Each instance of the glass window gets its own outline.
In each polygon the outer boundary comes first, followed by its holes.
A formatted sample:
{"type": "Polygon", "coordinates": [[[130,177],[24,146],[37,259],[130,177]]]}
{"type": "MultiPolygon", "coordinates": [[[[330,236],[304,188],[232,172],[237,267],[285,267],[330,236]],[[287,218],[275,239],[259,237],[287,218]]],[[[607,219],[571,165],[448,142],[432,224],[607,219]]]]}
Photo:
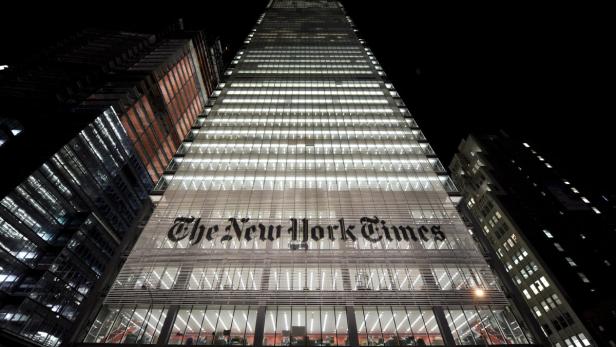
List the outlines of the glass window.
{"type": "Polygon", "coordinates": [[[191,336],[194,332],[192,328],[188,327],[188,322],[191,311],[190,309],[180,309],[177,314],[169,339],[169,344],[182,344],[186,339],[186,343],[193,340],[191,336]],[[185,332],[189,333],[189,337],[185,337],[185,332]]]}
{"type": "Polygon", "coordinates": [[[431,311],[427,310],[413,309],[402,307],[389,307],[355,307],[355,314],[358,331],[359,342],[361,346],[386,345],[442,345],[443,343],[434,315],[431,311]]]}
{"type": "Polygon", "coordinates": [[[162,308],[113,308],[103,307],[100,312],[96,320],[85,339],[85,342],[104,343],[134,343],[147,344],[156,343],[161,329],[166,316],[166,309],[162,308]]]}
{"type": "Polygon", "coordinates": [[[463,309],[449,309],[446,318],[448,322],[456,343],[462,345],[492,345],[523,344],[532,343],[526,337],[517,321],[505,310],[493,310],[486,308],[467,308],[463,309]]]}
{"type": "Polygon", "coordinates": [[[264,335],[263,346],[288,346],[292,345],[329,346],[345,346],[349,344],[348,339],[348,332],[345,309],[341,307],[297,306],[284,306],[276,307],[267,307],[265,318],[264,335]]]}
{"type": "Polygon", "coordinates": [[[245,306],[220,306],[213,305],[205,307],[194,307],[191,309],[179,309],[169,340],[169,344],[195,345],[218,344],[243,345],[252,345],[254,341],[254,332],[256,320],[256,309],[245,306]]]}

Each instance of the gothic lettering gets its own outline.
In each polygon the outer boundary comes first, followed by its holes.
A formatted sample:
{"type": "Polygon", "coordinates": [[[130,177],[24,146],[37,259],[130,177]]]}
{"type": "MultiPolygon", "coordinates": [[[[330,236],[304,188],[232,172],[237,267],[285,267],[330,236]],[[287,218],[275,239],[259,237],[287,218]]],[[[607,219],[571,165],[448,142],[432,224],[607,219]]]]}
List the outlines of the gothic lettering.
{"type": "MultiPolygon", "coordinates": [[[[233,238],[230,234],[232,228],[238,240],[241,239],[242,229],[239,225],[236,218],[229,218],[228,220],[231,224],[224,229],[228,233],[222,237],[221,241],[229,241],[233,238]]],[[[243,218],[240,220],[242,223],[246,223],[249,219],[247,218],[243,218]]]]}
{"type": "Polygon", "coordinates": [[[434,225],[431,227],[431,231],[434,236],[434,240],[437,241],[444,241],[446,237],[445,238],[445,234],[441,230],[441,226],[439,225],[434,225]]]}
{"type": "Polygon", "coordinates": [[[353,233],[352,234],[352,230],[356,227],[353,225],[349,225],[346,229],[345,226],[344,219],[342,218],[340,219],[339,220],[340,229],[342,236],[342,240],[346,241],[349,237],[352,241],[356,241],[357,239],[353,233]]]}
{"type": "Polygon", "coordinates": [[[382,235],[379,234],[379,229],[378,225],[379,219],[375,216],[374,218],[364,217],[361,218],[360,221],[362,223],[361,232],[363,237],[368,240],[374,243],[378,242],[382,239],[382,235]]]}
{"type": "Polygon", "coordinates": [[[192,217],[178,217],[174,219],[174,225],[169,229],[168,234],[168,239],[175,242],[179,241],[188,236],[188,228],[187,224],[191,223],[195,219],[192,217]]]}
{"type": "MultiPolygon", "coordinates": [[[[374,216],[360,218],[361,227],[360,231],[363,238],[373,243],[377,243],[385,240],[390,241],[397,241],[416,242],[420,240],[429,241],[427,234],[431,234],[433,240],[443,242],[446,238],[445,234],[441,229],[441,225],[420,225],[414,228],[410,225],[389,225],[386,221],[374,216]]],[[[355,228],[355,224],[346,224],[344,218],[339,218],[337,224],[324,226],[316,224],[310,225],[308,218],[302,218],[300,222],[297,218],[289,218],[290,225],[287,230],[293,244],[299,242],[303,245],[308,245],[309,240],[318,242],[325,239],[332,241],[338,240],[336,235],[338,231],[342,241],[358,241],[353,231],[355,228]]],[[[265,242],[279,240],[284,225],[266,225],[262,223],[245,225],[251,220],[247,218],[231,218],[227,219],[229,223],[224,229],[226,234],[220,237],[220,242],[243,239],[247,241],[257,240],[265,242]]],[[[178,217],[174,219],[174,223],[168,231],[167,236],[170,241],[177,242],[189,237],[190,245],[199,244],[204,238],[210,242],[217,238],[216,234],[221,227],[217,224],[207,226],[203,224],[201,218],[197,218],[192,217],[178,217]]]]}
{"type": "Polygon", "coordinates": [[[311,236],[314,241],[319,241],[324,238],[324,229],[320,225],[316,225],[311,228],[311,236]]]}
{"type": "Polygon", "coordinates": [[[418,234],[419,232],[420,238],[424,241],[428,241],[429,239],[424,234],[428,232],[428,228],[425,226],[423,225],[418,228],[417,227],[418,234]]]}

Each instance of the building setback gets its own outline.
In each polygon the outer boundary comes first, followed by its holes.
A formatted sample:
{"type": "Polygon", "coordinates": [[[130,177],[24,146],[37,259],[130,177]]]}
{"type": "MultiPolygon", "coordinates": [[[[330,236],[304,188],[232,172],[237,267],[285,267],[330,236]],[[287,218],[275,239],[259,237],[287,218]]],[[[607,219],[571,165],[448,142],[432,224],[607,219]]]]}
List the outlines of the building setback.
{"type": "Polygon", "coordinates": [[[122,344],[220,344],[269,346],[300,345],[342,346],[381,345],[533,344],[537,340],[511,312],[509,304],[455,208],[454,186],[379,64],[338,2],[272,0],[225,73],[226,79],[213,94],[216,100],[207,106],[157,187],[157,205],[101,307],[77,345],[122,344]]]}
{"type": "Polygon", "coordinates": [[[4,163],[0,197],[0,341],[12,346],[25,345],[56,346],[68,340],[90,310],[97,306],[97,301],[119,269],[123,254],[129,250],[138,235],[141,220],[151,212],[150,192],[206,103],[205,85],[214,86],[219,77],[202,76],[192,33],[176,33],[174,38],[146,34],[93,30],[87,30],[63,41],[39,56],[0,72],[0,98],[4,106],[0,120],[0,160],[4,163]]]}
{"type": "Polygon", "coordinates": [[[531,310],[552,344],[558,346],[615,345],[615,308],[612,285],[614,254],[611,246],[614,240],[613,204],[604,196],[586,197],[556,171],[548,161],[527,144],[504,133],[494,135],[470,136],[462,142],[450,166],[453,180],[462,192],[461,211],[476,224],[477,238],[483,246],[493,252],[513,286],[531,310]]]}

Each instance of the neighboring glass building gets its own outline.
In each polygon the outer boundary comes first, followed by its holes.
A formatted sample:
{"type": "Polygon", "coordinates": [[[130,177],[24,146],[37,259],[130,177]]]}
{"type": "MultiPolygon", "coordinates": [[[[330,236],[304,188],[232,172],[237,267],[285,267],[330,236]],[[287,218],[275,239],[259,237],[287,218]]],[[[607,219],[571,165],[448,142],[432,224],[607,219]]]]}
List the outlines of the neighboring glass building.
{"type": "Polygon", "coordinates": [[[463,140],[450,166],[453,179],[464,195],[460,206],[463,212],[475,225],[477,240],[491,253],[501,272],[511,283],[512,295],[517,295],[529,308],[553,346],[559,347],[586,346],[616,346],[616,308],[613,298],[614,258],[613,245],[615,241],[614,230],[613,207],[606,196],[585,196],[560,175],[545,158],[529,145],[504,133],[490,135],[472,135],[463,140]]]}
{"type": "MultiPolygon", "coordinates": [[[[1,293],[0,322],[4,333],[12,334],[39,344],[51,346],[60,344],[79,316],[88,297],[100,287],[99,280],[110,277],[107,273],[109,263],[114,263],[117,251],[133,236],[138,222],[150,210],[148,195],[153,185],[124,131],[115,112],[111,108],[105,111],[12,191],[0,199],[0,289],[1,293]]],[[[15,340],[10,346],[20,345],[15,340]]]]}
{"type": "Polygon", "coordinates": [[[455,189],[411,115],[337,1],[272,1],[231,64],[211,106],[207,107],[156,188],[159,194],[156,208],[106,298],[103,306],[79,345],[116,344],[247,345],[264,346],[474,345],[533,344],[536,340],[510,310],[508,302],[455,208],[455,189]]]}
{"type": "Polygon", "coordinates": [[[101,294],[115,277],[126,254],[138,236],[142,220],[150,214],[152,206],[149,194],[207,102],[204,83],[214,86],[219,77],[201,76],[200,61],[194,46],[199,33],[175,33],[175,38],[124,32],[86,30],[60,43],[43,55],[0,72],[0,102],[3,106],[0,119],[0,161],[3,165],[0,187],[0,346],[56,346],[69,340],[73,333],[96,307],[101,294]]]}

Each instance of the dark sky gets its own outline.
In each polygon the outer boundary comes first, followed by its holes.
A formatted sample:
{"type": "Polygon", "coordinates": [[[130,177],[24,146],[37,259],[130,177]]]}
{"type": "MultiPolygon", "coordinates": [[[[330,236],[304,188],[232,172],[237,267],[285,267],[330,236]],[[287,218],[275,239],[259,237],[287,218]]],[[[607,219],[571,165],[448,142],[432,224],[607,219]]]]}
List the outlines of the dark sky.
{"type": "MultiPolygon", "coordinates": [[[[502,129],[530,144],[577,186],[599,192],[616,191],[611,172],[612,149],[616,147],[616,135],[613,130],[614,104],[614,26],[608,8],[564,4],[510,3],[471,4],[466,2],[453,6],[438,1],[429,6],[419,2],[382,0],[376,1],[342,1],[355,23],[416,118],[444,164],[448,164],[460,140],[471,131],[495,131],[502,129]]],[[[157,3],[99,2],[97,7],[70,7],[56,2],[38,6],[33,13],[26,3],[14,9],[5,9],[0,25],[0,64],[11,63],[69,33],[87,26],[117,28],[139,31],[155,31],[182,16],[188,28],[202,28],[214,35],[219,35],[233,52],[250,29],[267,2],[259,0],[231,1],[214,1],[157,3]]]]}

